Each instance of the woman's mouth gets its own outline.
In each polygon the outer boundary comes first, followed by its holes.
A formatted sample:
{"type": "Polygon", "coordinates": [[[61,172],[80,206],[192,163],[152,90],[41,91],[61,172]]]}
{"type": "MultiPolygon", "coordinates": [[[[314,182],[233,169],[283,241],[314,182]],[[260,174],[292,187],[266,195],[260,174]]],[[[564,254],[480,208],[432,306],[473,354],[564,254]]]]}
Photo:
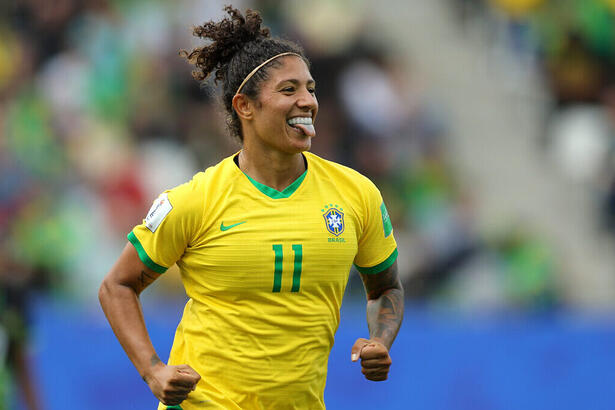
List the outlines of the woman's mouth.
{"type": "Polygon", "coordinates": [[[313,125],[313,121],[311,117],[294,117],[287,120],[287,124],[293,128],[301,131],[305,135],[311,137],[315,137],[315,129],[313,125]]]}

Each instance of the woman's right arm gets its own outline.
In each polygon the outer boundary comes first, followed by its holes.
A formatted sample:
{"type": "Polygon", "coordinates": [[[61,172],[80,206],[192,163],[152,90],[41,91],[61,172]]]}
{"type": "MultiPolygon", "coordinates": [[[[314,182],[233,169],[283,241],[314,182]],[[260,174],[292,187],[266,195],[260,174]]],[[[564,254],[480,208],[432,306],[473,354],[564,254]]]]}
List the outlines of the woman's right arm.
{"type": "Polygon", "coordinates": [[[159,359],[153,346],[146,328],[139,298],[140,293],[160,276],[143,264],[132,244],[128,243],[119,258],[104,279],[99,290],[99,299],[103,310],[117,338],[130,359],[155,396],[165,405],[173,405],[180,404],[196,386],[201,376],[188,365],[169,366],[165,364],[159,359]]]}

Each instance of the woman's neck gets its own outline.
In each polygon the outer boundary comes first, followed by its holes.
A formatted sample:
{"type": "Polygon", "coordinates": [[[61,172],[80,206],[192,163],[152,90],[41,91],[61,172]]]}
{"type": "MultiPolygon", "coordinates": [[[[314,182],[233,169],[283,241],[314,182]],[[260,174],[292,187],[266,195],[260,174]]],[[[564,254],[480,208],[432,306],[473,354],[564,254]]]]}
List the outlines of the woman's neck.
{"type": "Polygon", "coordinates": [[[260,150],[244,145],[243,149],[240,151],[238,159],[240,169],[250,177],[260,183],[277,190],[282,191],[291,184],[305,172],[306,168],[306,164],[302,153],[288,154],[273,150],[265,151],[260,150]]]}

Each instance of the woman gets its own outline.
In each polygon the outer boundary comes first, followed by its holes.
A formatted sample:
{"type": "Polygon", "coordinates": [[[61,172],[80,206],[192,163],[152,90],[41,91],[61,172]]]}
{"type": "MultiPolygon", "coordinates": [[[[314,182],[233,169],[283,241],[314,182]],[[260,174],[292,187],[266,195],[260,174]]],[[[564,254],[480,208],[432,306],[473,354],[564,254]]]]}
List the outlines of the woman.
{"type": "Polygon", "coordinates": [[[242,151],[199,173],[189,182],[163,193],[154,203],[143,222],[128,235],[129,243],[103,282],[99,294],[101,305],[120,343],[164,409],[181,404],[182,409],[212,408],[231,409],[322,409],[328,357],[339,321],[339,311],[351,264],[355,263],[365,284],[368,300],[367,316],[370,339],[359,338],[351,349],[351,361],[361,360],[363,374],[370,380],[386,380],[391,360],[388,352],[402,322],[403,294],[396,267],[396,245],[384,203],[375,185],[356,172],[308,153],[315,132],[313,124],[318,110],[315,87],[305,55],[297,44],[270,37],[257,12],[248,11],[245,17],[228,5],[228,17],[219,22],[209,22],[193,29],[196,36],[213,40],[209,45],[182,54],[196,66],[195,79],[202,81],[215,72],[216,81],[221,82],[229,129],[242,141],[242,151]],[[147,334],[138,295],[172,264],[178,264],[189,300],[177,329],[168,365],[160,361],[147,334]]]}

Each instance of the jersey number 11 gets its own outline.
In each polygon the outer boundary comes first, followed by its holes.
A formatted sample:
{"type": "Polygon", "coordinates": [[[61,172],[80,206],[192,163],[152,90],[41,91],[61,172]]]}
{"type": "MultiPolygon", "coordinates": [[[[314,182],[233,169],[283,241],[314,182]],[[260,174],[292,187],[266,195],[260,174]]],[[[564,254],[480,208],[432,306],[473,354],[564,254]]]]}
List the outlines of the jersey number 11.
{"type": "MultiPolygon", "coordinates": [[[[280,244],[274,244],[272,247],[275,255],[274,274],[274,279],[272,292],[280,292],[281,288],[283,265],[283,246],[280,244]]],[[[293,244],[292,249],[294,253],[294,261],[293,278],[291,292],[298,292],[300,288],[300,283],[302,268],[302,245],[293,244]]]]}

